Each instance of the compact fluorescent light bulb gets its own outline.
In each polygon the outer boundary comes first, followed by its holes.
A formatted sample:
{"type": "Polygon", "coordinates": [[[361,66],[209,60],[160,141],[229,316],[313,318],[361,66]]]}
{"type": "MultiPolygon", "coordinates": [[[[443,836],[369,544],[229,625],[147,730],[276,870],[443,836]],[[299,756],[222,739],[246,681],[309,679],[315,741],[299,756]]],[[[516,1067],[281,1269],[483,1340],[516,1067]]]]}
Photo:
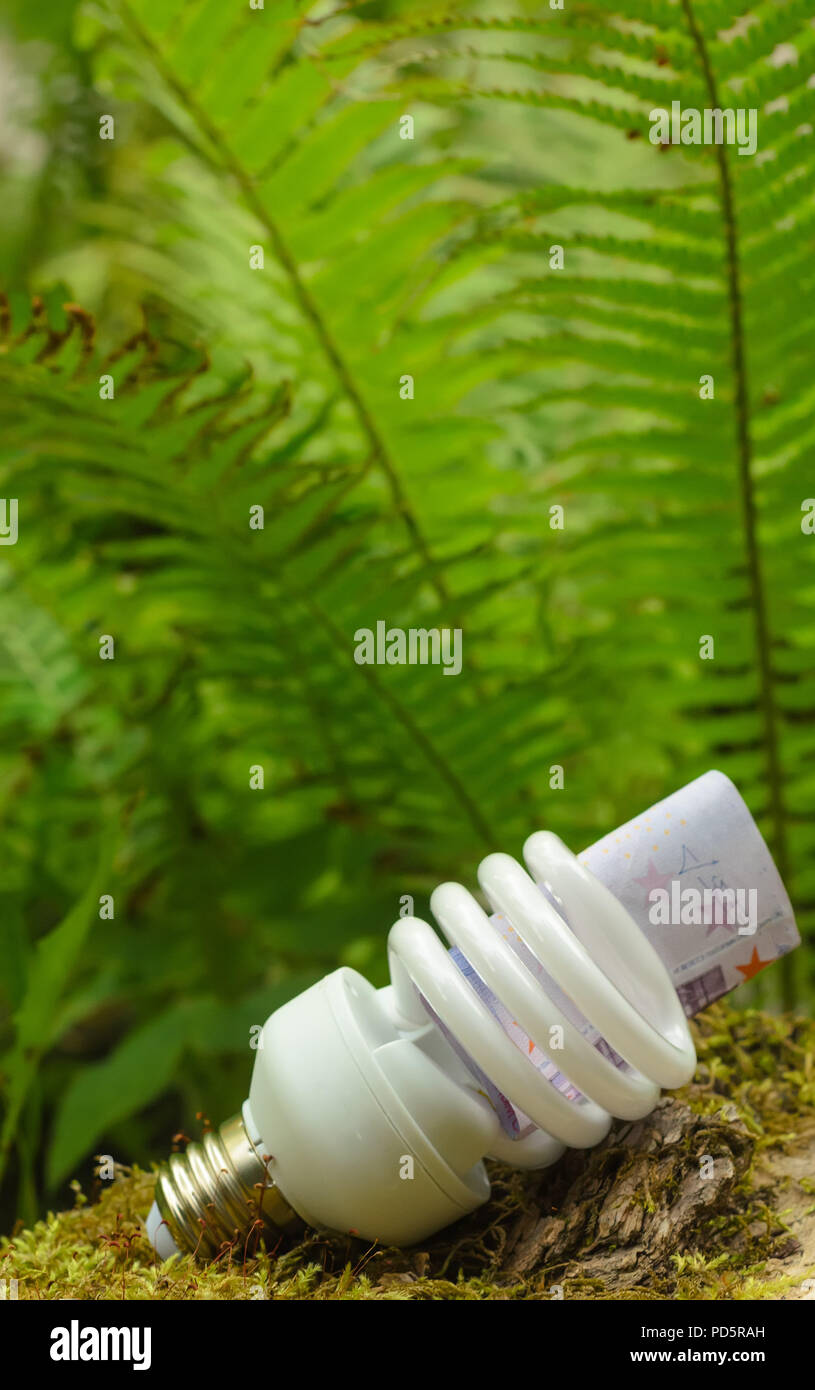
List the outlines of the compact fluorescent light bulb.
{"type": "Polygon", "coordinates": [[[679,1087],[692,1077],[696,1059],[685,1015],[697,1011],[800,943],[788,896],[763,839],[736,787],[720,772],[710,771],[598,842],[577,859],[552,832],[536,832],[523,846],[528,872],[504,853],[487,856],[477,873],[492,916],[458,883],[444,883],[433,893],[430,907],[451,949],[418,917],[400,918],[388,936],[391,984],[379,991],[352,969],[340,968],[271,1015],[261,1031],[249,1094],[240,1114],[169,1160],[159,1173],[147,1232],[162,1258],[184,1249],[209,1256],[261,1223],[273,1236],[303,1223],[403,1246],[426,1238],[484,1203],[491,1191],[482,1158],[493,1157],[522,1168],[545,1168],[569,1146],[592,1147],[609,1131],[613,1116],[636,1120],[653,1109],[661,1089],[679,1087]]]}
{"type": "Polygon", "coordinates": [[[696,1059],[684,1012],[665,965],[621,903],[552,833],[538,832],[523,847],[529,873],[506,854],[492,854],[479,865],[479,882],[489,902],[547,974],[547,990],[528,968],[523,956],[464,887],[446,882],[432,894],[431,908],[444,934],[477,974],[481,996],[429,925],[414,916],[398,920],[388,940],[392,984],[378,991],[353,969],[340,968],[271,1015],[262,1029],[249,1095],[240,1115],[169,1161],[160,1172],[147,1231],[162,1258],[183,1249],[210,1254],[260,1220],[274,1233],[305,1223],[402,1246],[423,1239],[481,1205],[491,1192],[482,1157],[495,1157],[524,1168],[545,1167],[569,1146],[588,1147],[603,1139],[614,1117],[636,1119],[653,1109],[662,1087],[682,1086],[692,1077],[696,1059]],[[553,1063],[545,1070],[533,1065],[482,999],[484,985],[553,1063]],[[499,1118],[495,1096],[528,1120],[526,1137],[510,1138],[499,1118]],[[571,1002],[592,1028],[580,1030],[571,1002]]]}

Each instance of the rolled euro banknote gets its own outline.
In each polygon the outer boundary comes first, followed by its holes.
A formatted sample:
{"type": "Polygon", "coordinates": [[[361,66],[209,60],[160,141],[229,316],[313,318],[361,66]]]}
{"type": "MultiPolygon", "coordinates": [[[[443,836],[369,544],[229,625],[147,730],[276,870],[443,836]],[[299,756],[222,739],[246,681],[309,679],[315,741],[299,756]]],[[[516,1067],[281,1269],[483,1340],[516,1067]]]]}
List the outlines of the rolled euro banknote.
{"type": "MultiPolygon", "coordinates": [[[[796,947],[801,942],[788,895],[768,849],[742,797],[730,779],[718,771],[709,771],[592,845],[577,857],[623,904],[669,970],[686,1015],[696,1013],[796,947]]],[[[461,952],[453,948],[455,962],[519,1048],[564,1093],[578,1100],[580,1094],[554,1062],[534,1043],[475,972],[461,952]]],[[[569,1020],[608,1057],[622,1068],[626,1065],[551,978],[500,913],[490,918],[569,1020]]],[[[494,1105],[507,1134],[521,1139],[533,1126],[475,1065],[436,1019],[494,1105]]],[[[636,961],[630,962],[630,998],[637,1004],[636,961]]],[[[557,900],[541,885],[557,907],[557,900]]]]}

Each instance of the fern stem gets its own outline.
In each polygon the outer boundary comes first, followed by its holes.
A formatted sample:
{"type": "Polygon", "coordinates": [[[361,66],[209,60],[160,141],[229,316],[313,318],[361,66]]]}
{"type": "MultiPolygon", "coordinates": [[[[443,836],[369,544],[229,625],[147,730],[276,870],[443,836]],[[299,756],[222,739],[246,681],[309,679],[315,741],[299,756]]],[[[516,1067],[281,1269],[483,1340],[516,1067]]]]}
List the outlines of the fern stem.
{"type": "MultiPolygon", "coordinates": [[[[376,422],[317,304],[300,274],[299,268],[278,225],[258,197],[252,178],[235,157],[221,133],[185,85],[175,76],[157,45],[144,29],[125,0],[118,0],[118,7],[133,35],[146,51],[160,76],[193,118],[220,161],[219,167],[233,178],[241,191],[247,206],[267,232],[275,255],[290,281],[294,295],[359,423],[369,445],[368,455],[363,466],[355,473],[354,485],[378,464],[385,477],[396,513],[404,524],[437,598],[448,608],[450,626],[463,626],[438,561],[432,553],[402,484],[399,472],[376,422]]],[[[440,767],[441,775],[462,805],[478,834],[492,844],[497,842],[486,821],[450,768],[440,767]]],[[[421,743],[424,737],[402,709],[389,699],[383,686],[379,692],[391,705],[406,729],[421,743]]],[[[471,658],[474,699],[483,699],[485,694],[477,660],[471,658]]]]}
{"type": "MultiPolygon", "coordinates": [[[[721,205],[725,227],[726,267],[730,320],[732,360],[735,384],[735,407],[739,482],[759,684],[759,693],[772,831],[772,848],[782,879],[786,882],[790,868],[779,744],[779,714],[776,702],[771,654],[771,637],[761,555],[757,532],[758,522],[753,481],[748,376],[746,359],[737,216],[726,147],[723,142],[714,146],[719,175],[721,205]]],[[[704,36],[696,17],[692,0],[680,0],[692,40],[697,50],[711,106],[714,110],[720,107],[717,85],[704,36]]],[[[784,1008],[792,1008],[796,1000],[796,978],[793,956],[782,957],[780,971],[784,1008]]]]}

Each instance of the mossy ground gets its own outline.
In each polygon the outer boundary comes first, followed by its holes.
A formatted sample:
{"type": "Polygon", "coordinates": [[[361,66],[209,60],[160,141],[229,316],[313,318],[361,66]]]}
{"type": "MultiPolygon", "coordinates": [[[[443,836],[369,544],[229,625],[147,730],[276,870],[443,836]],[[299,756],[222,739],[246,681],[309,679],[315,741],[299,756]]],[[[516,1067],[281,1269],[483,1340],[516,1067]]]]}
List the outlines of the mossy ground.
{"type": "Polygon", "coordinates": [[[300,1243],[255,1250],[236,1245],[205,1266],[187,1258],[158,1263],[141,1224],[152,1202],[153,1174],[123,1168],[93,1203],[77,1189],[76,1205],[0,1243],[0,1278],[15,1279],[21,1299],[459,1299],[769,1299],[811,1297],[815,1282],[815,1022],[774,1017],[755,1011],[737,1012],[720,1003],[707,1011],[695,1024],[699,1064],[694,1082],[661,1110],[662,1131],[620,1126],[598,1151],[569,1155],[548,1173],[533,1175],[495,1168],[492,1202],[416,1251],[370,1248],[354,1240],[309,1231],[300,1243]],[[720,1166],[721,1181],[705,1190],[699,1183],[699,1163],[706,1150],[720,1166]]]}

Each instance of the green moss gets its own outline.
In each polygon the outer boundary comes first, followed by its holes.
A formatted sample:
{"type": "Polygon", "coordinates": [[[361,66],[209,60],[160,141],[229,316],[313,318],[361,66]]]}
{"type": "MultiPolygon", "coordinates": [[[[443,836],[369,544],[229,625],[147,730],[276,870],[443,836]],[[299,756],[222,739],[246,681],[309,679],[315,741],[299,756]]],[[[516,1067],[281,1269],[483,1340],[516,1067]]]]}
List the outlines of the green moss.
{"type": "Polygon", "coordinates": [[[721,1106],[723,1097],[736,1107],[747,1128],[764,1143],[783,1143],[791,1138],[803,1117],[815,1115],[815,1021],[787,1016],[771,1016],[753,1009],[738,1012],[722,1002],[704,1011],[693,1024],[699,1065],[692,1086],[681,1093],[699,1113],[711,1113],[721,1106]]]}
{"type": "MultiPolygon", "coordinates": [[[[793,1155],[815,1151],[815,1022],[771,1017],[754,1010],[739,1013],[719,1003],[695,1023],[700,1064],[694,1082],[678,1095],[699,1116],[711,1118],[710,1152],[716,1154],[723,1110],[750,1147],[749,1160],[723,1207],[700,1221],[694,1248],[668,1253],[650,1272],[646,1281],[630,1285],[615,1276],[596,1277],[588,1252],[596,1248],[596,1218],[585,1221],[585,1260],[570,1258],[537,1267],[523,1279],[510,1275],[507,1254],[541,1177],[496,1168],[492,1201],[417,1252],[370,1248],[352,1239],[310,1232],[297,1244],[250,1251],[236,1245],[205,1266],[189,1258],[158,1262],[141,1226],[152,1200],[153,1175],[122,1167],[96,1203],[89,1202],[77,1185],[74,1209],[52,1215],[0,1243],[0,1278],[17,1279],[19,1298],[132,1299],[388,1299],[393,1300],[640,1299],[774,1299],[797,1295],[804,1278],[815,1276],[815,1249],[807,1246],[813,1182],[794,1166],[793,1155]],[[789,1233],[794,1219],[799,1238],[789,1233]]],[[[627,1181],[641,1155],[625,1153],[613,1142],[603,1154],[569,1156],[547,1180],[547,1211],[557,1212],[581,1163],[605,1183],[627,1181]]],[[[653,1164],[629,1199],[645,1213],[653,1213],[677,1181],[675,1168],[660,1189],[660,1164],[653,1164]]],[[[699,1130],[688,1141],[688,1171],[698,1162],[699,1130]]],[[[621,1252],[611,1243],[602,1252],[613,1260],[621,1252]]]]}

